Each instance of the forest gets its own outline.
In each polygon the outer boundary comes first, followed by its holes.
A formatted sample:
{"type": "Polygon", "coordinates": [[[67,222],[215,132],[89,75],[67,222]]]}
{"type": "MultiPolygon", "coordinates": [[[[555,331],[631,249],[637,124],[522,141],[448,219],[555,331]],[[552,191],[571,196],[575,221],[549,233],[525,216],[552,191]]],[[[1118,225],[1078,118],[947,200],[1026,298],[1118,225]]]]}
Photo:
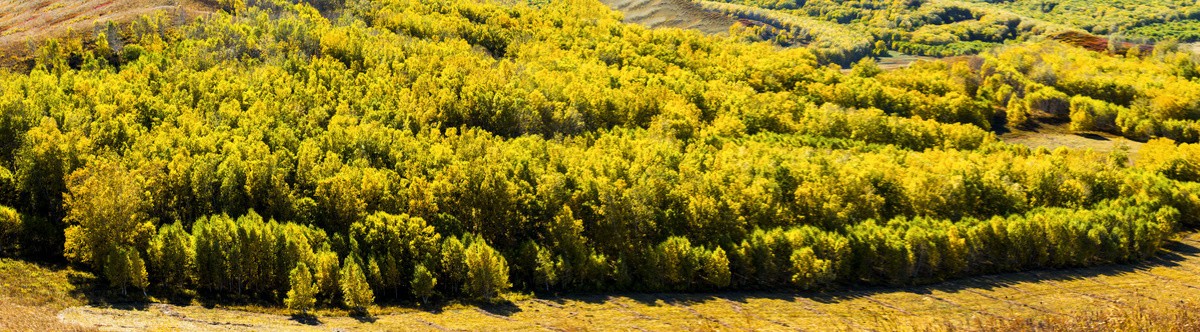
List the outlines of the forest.
{"type": "Polygon", "coordinates": [[[979,54],[1006,43],[1033,40],[1065,31],[1080,31],[1103,36],[1115,42],[1133,41],[1141,44],[1166,41],[1187,42],[1200,41],[1195,28],[1200,15],[1200,6],[1186,1],[1160,0],[1145,1],[1117,0],[1092,1],[1088,0],[920,0],[902,1],[880,0],[852,1],[809,0],[715,0],[719,3],[699,1],[714,10],[739,17],[775,23],[794,33],[809,37],[806,43],[820,59],[824,53],[833,52],[842,56],[833,59],[852,62],[871,55],[888,55],[885,51],[891,50],[909,54],[946,57],[979,54]]]}
{"type": "MultiPolygon", "coordinates": [[[[0,72],[0,255],[64,260],[98,274],[124,293],[181,288],[207,294],[236,294],[305,311],[317,306],[341,306],[366,314],[375,303],[451,298],[490,300],[507,291],[574,292],[612,291],[817,290],[865,285],[908,285],[988,273],[1131,262],[1150,257],[1178,230],[1200,224],[1200,57],[1163,42],[1152,53],[1103,54],[1033,37],[967,57],[884,71],[868,56],[843,72],[838,60],[811,50],[675,30],[653,30],[621,23],[621,16],[597,1],[505,2],[450,0],[288,1],[224,1],[228,15],[211,15],[179,28],[167,28],[164,15],[97,27],[97,36],[51,40],[39,46],[34,70],[0,72]],[[1032,148],[1000,142],[994,130],[1036,126],[1041,121],[1066,121],[1076,130],[1107,132],[1147,142],[1137,159],[1125,152],[1032,148]]],[[[920,10],[920,22],[958,22],[964,33],[1002,27],[1003,41],[1028,32],[1018,19],[970,19],[973,12],[940,7],[920,10]]]]}

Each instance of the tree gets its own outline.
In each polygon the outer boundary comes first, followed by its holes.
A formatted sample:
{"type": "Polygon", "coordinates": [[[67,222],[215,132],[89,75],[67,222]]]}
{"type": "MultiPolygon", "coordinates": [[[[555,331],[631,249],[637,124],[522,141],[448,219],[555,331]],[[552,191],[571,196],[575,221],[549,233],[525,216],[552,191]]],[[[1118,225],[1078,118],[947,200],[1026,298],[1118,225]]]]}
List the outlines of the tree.
{"type": "Polygon", "coordinates": [[[127,170],[116,161],[101,159],[71,174],[69,178],[69,193],[65,195],[65,205],[68,211],[66,220],[70,226],[65,230],[66,242],[64,250],[65,256],[72,261],[89,264],[97,270],[103,270],[103,263],[110,252],[121,246],[144,250],[155,230],[147,212],[150,202],[145,189],[145,178],[127,170]]]}
{"type": "Polygon", "coordinates": [[[808,247],[804,247],[794,251],[791,257],[794,274],[792,278],[792,282],[802,289],[811,289],[831,281],[836,277],[831,270],[831,265],[829,261],[817,258],[812,248],[808,247]]]}
{"type": "Polygon", "coordinates": [[[508,280],[509,269],[505,258],[498,252],[481,239],[477,239],[464,251],[467,268],[467,273],[463,290],[468,296],[490,300],[500,292],[507,290],[511,285],[508,280]]]}
{"type": "Polygon", "coordinates": [[[432,294],[437,283],[437,279],[432,274],[423,264],[418,264],[414,269],[414,275],[411,284],[413,295],[420,298],[424,304],[432,294]]]}
{"type": "Polygon", "coordinates": [[[561,259],[556,260],[548,249],[544,247],[538,246],[537,251],[535,273],[536,282],[543,284],[548,292],[550,287],[558,282],[558,271],[561,267],[562,264],[561,259]]]}
{"type": "Polygon", "coordinates": [[[162,226],[151,242],[149,253],[151,270],[158,281],[169,286],[181,286],[192,279],[191,271],[195,268],[192,260],[195,254],[193,237],[186,232],[178,220],[174,224],[162,226]]]}
{"type": "Polygon", "coordinates": [[[442,275],[450,282],[450,289],[457,289],[467,277],[468,266],[466,262],[465,249],[464,245],[457,237],[451,236],[447,236],[442,245],[441,256],[442,275]]]}
{"type": "Polygon", "coordinates": [[[345,305],[355,312],[362,315],[369,315],[369,306],[374,303],[374,296],[366,277],[361,268],[352,256],[345,257],[341,271],[341,288],[345,305]]]}
{"type": "Polygon", "coordinates": [[[719,247],[708,253],[703,262],[702,269],[704,279],[712,286],[719,288],[727,287],[731,281],[731,273],[729,269],[729,262],[725,251],[719,247]]]}
{"type": "Polygon", "coordinates": [[[130,285],[138,288],[142,290],[143,296],[147,296],[145,291],[148,286],[148,277],[144,261],[136,250],[130,249],[126,251],[127,259],[129,262],[129,270],[128,270],[130,285]]]}
{"type": "Polygon", "coordinates": [[[312,279],[312,275],[308,267],[304,262],[300,262],[296,266],[290,273],[290,283],[291,289],[288,291],[285,303],[290,310],[299,311],[301,315],[307,315],[307,311],[312,309],[315,305],[317,288],[312,279]]]}
{"type": "Polygon", "coordinates": [[[326,299],[332,299],[335,295],[339,287],[339,264],[337,254],[330,250],[327,242],[324,247],[316,255],[316,267],[315,280],[319,290],[319,293],[323,294],[326,299]]]}
{"type": "Polygon", "coordinates": [[[395,297],[399,297],[399,292],[403,285],[402,269],[399,262],[390,254],[384,256],[380,265],[380,271],[383,282],[385,288],[392,288],[395,297]]]}
{"type": "Polygon", "coordinates": [[[1028,125],[1028,110],[1024,101],[1014,97],[1010,101],[1006,110],[1006,116],[1008,124],[1010,128],[1020,128],[1028,125]]]}
{"type": "Polygon", "coordinates": [[[23,228],[21,217],[14,209],[4,206],[0,206],[0,256],[8,249],[13,248],[16,241],[23,228]]]}
{"type": "Polygon", "coordinates": [[[374,289],[382,290],[384,287],[384,277],[375,255],[370,255],[366,263],[365,270],[369,285],[374,289]]]}
{"type": "Polygon", "coordinates": [[[697,268],[699,268],[695,251],[690,242],[686,237],[671,237],[655,247],[655,254],[659,262],[658,267],[667,286],[671,287],[677,290],[685,290],[690,286],[694,279],[697,268]]]}
{"type": "Polygon", "coordinates": [[[126,246],[120,246],[108,252],[104,266],[104,274],[113,287],[119,287],[123,295],[127,293],[127,287],[132,286],[140,288],[144,291],[147,284],[147,277],[144,262],[136,251],[126,246]]]}

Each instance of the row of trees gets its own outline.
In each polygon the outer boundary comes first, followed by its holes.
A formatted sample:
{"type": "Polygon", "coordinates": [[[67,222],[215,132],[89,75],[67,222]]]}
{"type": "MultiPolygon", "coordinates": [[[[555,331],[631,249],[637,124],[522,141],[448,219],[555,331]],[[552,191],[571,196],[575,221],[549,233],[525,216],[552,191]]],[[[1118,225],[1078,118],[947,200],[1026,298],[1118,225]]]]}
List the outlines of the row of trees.
{"type": "MultiPolygon", "coordinates": [[[[777,288],[820,289],[838,283],[895,285],[937,281],[961,276],[1036,268],[1055,268],[1132,261],[1153,255],[1175,228],[1181,212],[1146,196],[1102,202],[1089,210],[1050,208],[1004,217],[958,220],[901,217],[882,223],[871,219],[833,232],[810,226],[756,229],[739,242],[726,242],[711,249],[692,244],[687,237],[670,237],[660,243],[629,252],[638,256],[607,257],[581,245],[550,240],[543,245],[531,240],[504,256],[470,233],[460,239],[451,235],[432,247],[431,255],[417,259],[378,259],[363,248],[348,248],[343,259],[330,249],[332,243],[343,245],[335,236],[315,251],[303,244],[313,239],[295,233],[324,234],[318,229],[287,223],[265,222],[254,212],[237,219],[217,215],[208,221],[228,225],[235,235],[212,234],[205,224],[189,235],[177,225],[164,226],[150,243],[149,264],[144,263],[139,250],[120,246],[112,251],[105,264],[105,276],[116,286],[146,288],[150,281],[164,286],[249,291],[267,298],[286,298],[283,302],[296,311],[310,310],[317,304],[341,300],[348,308],[364,312],[379,299],[415,297],[425,299],[436,293],[490,298],[516,284],[528,289],[631,289],[647,291],[743,288],[777,288]]],[[[378,212],[378,218],[397,217],[378,212]]]]}

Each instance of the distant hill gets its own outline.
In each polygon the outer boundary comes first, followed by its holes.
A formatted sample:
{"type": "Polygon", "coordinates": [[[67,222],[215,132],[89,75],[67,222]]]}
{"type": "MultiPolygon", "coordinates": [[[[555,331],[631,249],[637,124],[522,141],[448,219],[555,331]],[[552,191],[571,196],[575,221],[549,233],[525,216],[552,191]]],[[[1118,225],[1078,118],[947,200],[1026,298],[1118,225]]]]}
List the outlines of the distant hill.
{"type": "Polygon", "coordinates": [[[653,28],[674,28],[698,30],[703,33],[717,35],[728,33],[730,26],[739,23],[736,19],[717,13],[704,10],[701,6],[694,2],[685,0],[599,0],[603,3],[614,9],[625,13],[625,22],[638,24],[653,28]]]}
{"type": "Polygon", "coordinates": [[[6,0],[0,2],[0,64],[5,66],[20,65],[27,59],[32,50],[30,45],[51,38],[63,37],[73,32],[93,36],[95,27],[105,25],[110,21],[119,23],[128,22],[145,15],[161,12],[171,17],[170,24],[182,24],[197,16],[215,12],[217,6],[211,1],[188,0],[6,0]]]}

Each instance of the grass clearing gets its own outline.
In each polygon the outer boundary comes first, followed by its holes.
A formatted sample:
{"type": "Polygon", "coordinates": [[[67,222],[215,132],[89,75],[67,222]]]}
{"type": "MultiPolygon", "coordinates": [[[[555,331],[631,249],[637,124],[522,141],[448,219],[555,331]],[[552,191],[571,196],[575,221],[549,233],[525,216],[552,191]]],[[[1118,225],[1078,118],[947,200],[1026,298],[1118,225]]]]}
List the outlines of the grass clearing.
{"type": "Polygon", "coordinates": [[[1023,130],[1017,129],[999,134],[1000,139],[1004,142],[1023,145],[1036,149],[1042,147],[1052,150],[1061,147],[1080,150],[1091,149],[1096,152],[1107,153],[1114,151],[1124,146],[1129,148],[1128,152],[1132,160],[1136,161],[1136,157],[1143,143],[1106,133],[1098,132],[1076,132],[1069,129],[1069,124],[1047,124],[1043,123],[1034,128],[1023,130]]]}

